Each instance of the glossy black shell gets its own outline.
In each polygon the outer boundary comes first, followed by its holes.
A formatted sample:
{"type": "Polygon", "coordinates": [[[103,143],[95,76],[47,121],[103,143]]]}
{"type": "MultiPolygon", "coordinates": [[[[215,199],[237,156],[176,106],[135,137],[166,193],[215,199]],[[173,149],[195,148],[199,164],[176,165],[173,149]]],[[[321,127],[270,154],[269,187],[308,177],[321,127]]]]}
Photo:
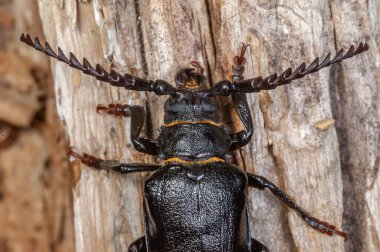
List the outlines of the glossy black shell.
{"type": "Polygon", "coordinates": [[[247,177],[245,172],[234,165],[224,162],[217,162],[209,164],[184,166],[172,164],[162,168],[149,177],[145,184],[144,203],[146,239],[148,251],[165,252],[169,251],[173,252],[226,251],[238,251],[242,252],[250,251],[250,239],[248,223],[246,199],[247,177]]]}

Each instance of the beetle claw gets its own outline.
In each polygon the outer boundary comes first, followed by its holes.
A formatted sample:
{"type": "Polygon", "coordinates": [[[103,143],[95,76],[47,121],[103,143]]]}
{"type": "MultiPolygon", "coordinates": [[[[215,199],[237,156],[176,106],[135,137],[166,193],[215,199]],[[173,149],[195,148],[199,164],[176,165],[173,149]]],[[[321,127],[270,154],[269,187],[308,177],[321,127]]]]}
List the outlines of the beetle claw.
{"type": "Polygon", "coordinates": [[[105,112],[107,113],[109,108],[105,105],[101,104],[99,104],[98,106],[97,104],[96,111],[98,114],[101,114],[105,112]]]}

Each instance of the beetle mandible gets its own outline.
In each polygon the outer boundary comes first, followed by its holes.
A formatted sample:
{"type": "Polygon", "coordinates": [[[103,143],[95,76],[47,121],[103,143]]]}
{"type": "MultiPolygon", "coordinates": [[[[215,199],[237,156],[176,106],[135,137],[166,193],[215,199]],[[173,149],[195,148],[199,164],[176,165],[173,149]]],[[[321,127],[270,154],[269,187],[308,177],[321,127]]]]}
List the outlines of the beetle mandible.
{"type": "Polygon", "coordinates": [[[153,140],[139,137],[144,122],[145,114],[143,107],[118,104],[98,105],[96,111],[118,116],[131,116],[131,139],[134,146],[138,151],[163,159],[164,164],[127,164],[112,160],[103,160],[85,153],[79,154],[70,149],[69,154],[80,159],[82,163],[96,169],[110,169],[123,174],[134,172],[154,172],[146,181],[144,188],[144,213],[145,235],[132,243],[129,247],[129,252],[161,251],[165,252],[178,251],[224,251],[228,252],[269,251],[265,246],[250,235],[246,195],[247,186],[263,190],[268,188],[275,196],[297,212],[303,220],[316,230],[329,235],[336,234],[346,238],[346,233],[338,230],[331,224],[318,220],[300,207],[283,191],[265,178],[245,171],[227,161],[233,151],[249,143],[253,134],[253,124],[245,94],[273,89],[278,86],[287,84],[330,65],[354,56],[369,49],[367,44],[360,43],[357,47],[351,46],[345,54],[341,49],[332,60],[329,53],[320,63],[317,57],[307,68],[304,62],[294,71],[290,68],[279,75],[272,74],[265,78],[259,77],[248,79],[243,78],[246,51],[248,44],[243,44],[240,54],[234,57],[233,75],[231,80],[223,80],[208,88],[204,69],[197,61],[190,62],[193,67],[179,70],[175,76],[175,87],[163,80],[150,81],[127,74],[122,75],[114,70],[108,72],[100,65],[92,66],[85,57],[82,65],[71,52],[68,60],[59,47],[57,55],[47,42],[43,48],[38,38],[32,39],[29,34],[22,34],[21,41],[48,55],[100,80],[117,87],[123,87],[129,90],[153,92],[157,95],[169,95],[165,105],[164,125],[160,127],[158,138],[153,140]],[[245,129],[232,134],[222,122],[216,100],[217,96],[231,96],[236,111],[245,129]]]}

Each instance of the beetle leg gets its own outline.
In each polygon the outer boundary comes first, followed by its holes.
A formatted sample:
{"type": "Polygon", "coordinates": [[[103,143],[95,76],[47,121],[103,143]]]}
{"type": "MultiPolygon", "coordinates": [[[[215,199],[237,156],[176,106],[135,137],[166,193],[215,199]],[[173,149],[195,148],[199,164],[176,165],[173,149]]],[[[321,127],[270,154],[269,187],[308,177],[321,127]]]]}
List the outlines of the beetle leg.
{"type": "MultiPolygon", "coordinates": [[[[253,124],[251,116],[249,107],[246,99],[246,95],[243,93],[231,93],[233,103],[237,113],[245,128],[246,129],[236,133],[229,134],[232,140],[232,144],[230,148],[231,151],[238,149],[250,142],[253,134],[253,124]]],[[[243,74],[245,70],[245,66],[246,61],[245,54],[246,50],[249,45],[242,43],[242,47],[239,55],[234,57],[234,65],[232,69],[233,71],[232,80],[235,82],[244,79],[243,74]]]]}
{"type": "Polygon", "coordinates": [[[298,212],[304,221],[308,223],[311,227],[317,230],[322,233],[324,233],[331,236],[331,235],[336,234],[346,238],[347,234],[344,232],[336,229],[336,227],[326,222],[321,221],[314,217],[309,214],[299,206],[284,192],[278,187],[274,184],[265,178],[264,177],[248,173],[247,172],[248,180],[248,185],[262,190],[268,189],[279,199],[288,205],[292,209],[298,212]]]}
{"type": "Polygon", "coordinates": [[[140,106],[134,106],[118,104],[109,104],[108,107],[105,105],[97,105],[97,113],[105,113],[116,116],[131,116],[131,126],[130,128],[131,140],[136,150],[150,155],[154,155],[154,156],[158,155],[160,150],[158,146],[156,141],[139,137],[140,134],[143,127],[144,122],[145,114],[144,108],[140,106]]]}
{"type": "Polygon", "coordinates": [[[231,151],[235,150],[249,143],[252,137],[253,133],[253,125],[252,118],[251,116],[249,107],[246,99],[246,95],[243,93],[234,93],[230,96],[232,96],[233,103],[237,113],[239,117],[245,128],[246,129],[239,132],[230,134],[230,138],[232,139],[232,144],[230,148],[231,151]]]}
{"type": "Polygon", "coordinates": [[[125,163],[119,163],[118,161],[114,160],[105,160],[97,158],[91,155],[85,153],[82,155],[75,152],[72,147],[71,147],[68,153],[68,154],[81,160],[82,163],[90,167],[97,169],[111,169],[115,171],[123,174],[135,172],[146,172],[153,171],[160,168],[161,166],[162,165],[154,164],[132,163],[129,164],[125,163]]]}
{"type": "Polygon", "coordinates": [[[131,244],[128,249],[128,252],[145,252],[147,251],[145,241],[145,236],[143,236],[136,240],[132,243],[131,244]]]}
{"type": "Polygon", "coordinates": [[[113,104],[108,104],[108,107],[107,105],[99,104],[96,109],[97,113],[106,114],[117,116],[130,116],[130,112],[129,105],[125,105],[117,103],[113,104]]]}
{"type": "Polygon", "coordinates": [[[269,252],[268,248],[264,245],[258,241],[253,238],[251,238],[251,252],[269,252]]]}

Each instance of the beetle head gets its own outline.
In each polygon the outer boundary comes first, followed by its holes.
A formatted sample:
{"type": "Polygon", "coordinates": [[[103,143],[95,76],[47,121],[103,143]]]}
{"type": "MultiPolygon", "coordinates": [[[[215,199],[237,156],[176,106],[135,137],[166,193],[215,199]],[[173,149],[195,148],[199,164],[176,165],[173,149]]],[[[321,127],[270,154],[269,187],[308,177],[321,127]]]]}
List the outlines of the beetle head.
{"type": "Polygon", "coordinates": [[[175,82],[177,86],[183,87],[187,89],[198,89],[198,88],[206,85],[206,82],[207,78],[204,74],[204,68],[197,62],[193,61],[191,64],[197,68],[185,68],[178,71],[175,76],[175,82]]]}

